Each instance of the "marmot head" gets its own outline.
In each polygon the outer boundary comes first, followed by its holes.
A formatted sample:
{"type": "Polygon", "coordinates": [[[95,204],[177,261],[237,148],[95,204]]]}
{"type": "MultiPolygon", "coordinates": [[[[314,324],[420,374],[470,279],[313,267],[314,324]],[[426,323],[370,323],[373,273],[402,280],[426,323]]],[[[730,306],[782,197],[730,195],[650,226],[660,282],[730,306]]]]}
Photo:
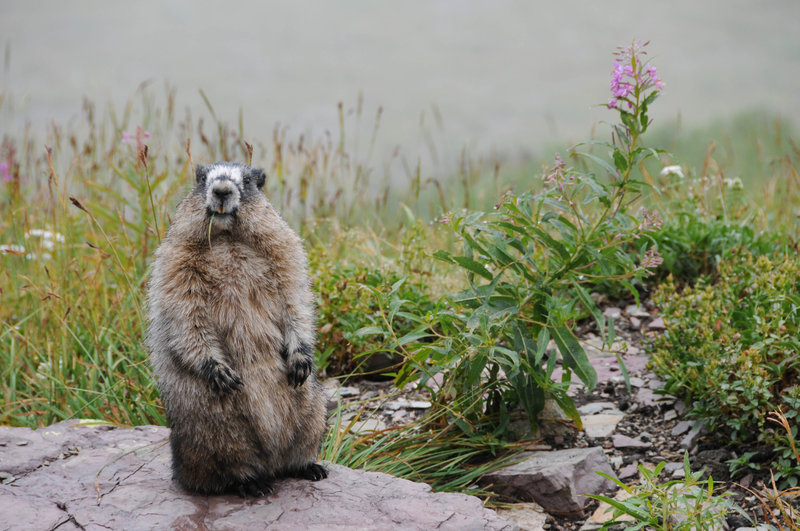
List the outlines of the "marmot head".
{"type": "Polygon", "coordinates": [[[210,165],[198,166],[196,170],[196,185],[195,192],[205,197],[205,205],[208,215],[219,221],[235,218],[241,204],[261,193],[267,176],[263,170],[249,167],[239,163],[223,162],[218,162],[210,165]]]}

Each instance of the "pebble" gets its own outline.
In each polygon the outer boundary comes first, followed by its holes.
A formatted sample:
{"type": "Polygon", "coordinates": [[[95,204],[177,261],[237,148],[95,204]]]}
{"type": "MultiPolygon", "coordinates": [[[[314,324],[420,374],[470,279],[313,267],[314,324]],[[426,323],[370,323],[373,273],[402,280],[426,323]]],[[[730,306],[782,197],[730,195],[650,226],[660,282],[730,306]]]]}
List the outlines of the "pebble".
{"type": "Polygon", "coordinates": [[[673,436],[678,436],[683,434],[687,432],[691,429],[691,422],[686,420],[679,421],[672,429],[670,434],[673,436]]]}
{"type": "Polygon", "coordinates": [[[692,425],[692,429],[686,434],[680,443],[680,447],[686,450],[690,450],[694,448],[701,436],[705,434],[706,430],[702,423],[692,425]]]}
{"type": "Polygon", "coordinates": [[[673,409],[667,411],[664,415],[664,420],[667,421],[673,420],[677,418],[678,417],[678,413],[673,409]]]}
{"type": "Polygon", "coordinates": [[[631,304],[631,305],[626,306],[625,311],[626,314],[635,318],[650,317],[650,314],[644,307],[631,304]]]}
{"type": "Polygon", "coordinates": [[[622,309],[615,307],[608,307],[604,310],[603,315],[608,318],[613,318],[614,320],[618,320],[622,313],[622,309]]]}
{"type": "Polygon", "coordinates": [[[649,443],[639,440],[620,434],[615,434],[612,439],[612,442],[615,448],[619,449],[636,448],[648,448],[652,446],[649,443]]]}
{"type": "Polygon", "coordinates": [[[639,387],[643,387],[646,385],[645,384],[644,380],[638,377],[630,377],[629,380],[631,386],[639,388],[639,387]]]}
{"type": "Polygon", "coordinates": [[[631,317],[630,320],[631,328],[635,330],[639,330],[641,327],[641,320],[635,317],[631,317]]]}
{"type": "Polygon", "coordinates": [[[618,470],[617,475],[618,479],[623,480],[631,478],[638,474],[638,466],[634,463],[625,466],[618,470]]]}
{"type": "Polygon", "coordinates": [[[665,324],[662,317],[659,316],[650,322],[646,327],[650,330],[665,330],[666,328],[665,324]]]}
{"type": "Polygon", "coordinates": [[[591,402],[577,408],[578,412],[582,415],[593,415],[607,409],[615,409],[615,404],[611,402],[605,401],[599,401],[597,402],[591,402]]]}
{"type": "Polygon", "coordinates": [[[29,441],[23,440],[16,442],[16,445],[19,446],[25,446],[29,444],[29,441]]]}

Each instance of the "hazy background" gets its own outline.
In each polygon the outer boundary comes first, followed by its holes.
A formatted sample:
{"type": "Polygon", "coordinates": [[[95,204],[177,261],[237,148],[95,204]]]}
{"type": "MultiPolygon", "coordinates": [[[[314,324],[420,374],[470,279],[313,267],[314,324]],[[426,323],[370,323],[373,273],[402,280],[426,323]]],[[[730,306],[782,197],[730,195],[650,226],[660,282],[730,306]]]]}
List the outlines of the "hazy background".
{"type": "Polygon", "coordinates": [[[267,139],[278,120],[301,132],[337,127],[337,101],[351,108],[363,92],[368,129],[378,105],[384,109],[379,141],[384,151],[398,144],[411,151],[425,147],[420,128],[421,115],[453,151],[466,144],[475,150],[517,155],[551,139],[583,139],[596,121],[614,117],[595,105],[607,101],[613,49],[636,38],[651,40],[650,55],[667,87],[653,114],[664,123],[681,116],[683,123],[697,124],[755,106],[774,111],[796,122],[800,117],[800,1],[693,0],[576,2],[441,0],[381,2],[363,0],[278,2],[144,1],[128,2],[74,1],[3,1],[0,5],[0,41],[7,51],[0,87],[14,97],[14,112],[1,114],[0,133],[29,124],[40,131],[52,120],[66,121],[79,115],[84,95],[99,104],[124,104],[143,81],[150,80],[158,93],[166,79],[177,89],[178,109],[189,106],[196,115],[206,111],[197,89],[204,89],[220,117],[235,123],[240,107],[244,112],[246,134],[252,138],[267,139]],[[433,107],[443,117],[444,133],[433,126],[433,107]]]}

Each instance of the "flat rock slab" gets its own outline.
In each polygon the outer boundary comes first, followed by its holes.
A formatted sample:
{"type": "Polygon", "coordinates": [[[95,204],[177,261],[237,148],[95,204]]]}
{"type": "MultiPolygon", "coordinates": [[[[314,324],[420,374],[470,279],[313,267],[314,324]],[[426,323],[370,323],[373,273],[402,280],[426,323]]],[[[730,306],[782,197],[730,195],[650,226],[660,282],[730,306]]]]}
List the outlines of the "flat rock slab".
{"type": "Polygon", "coordinates": [[[522,453],[523,460],[483,476],[481,482],[489,486],[493,491],[513,499],[525,501],[534,501],[549,512],[560,513],[575,513],[581,511],[590,500],[584,494],[599,494],[615,490],[616,486],[612,481],[596,473],[600,471],[612,477],[616,477],[601,447],[592,447],[540,452],[522,453]]]}
{"type": "Polygon", "coordinates": [[[329,478],[318,482],[283,480],[276,483],[276,492],[269,497],[244,499],[234,496],[200,496],[187,493],[172,481],[167,428],[154,426],[119,428],[109,426],[87,427],[76,421],[69,421],[38,429],[0,427],[0,471],[5,478],[0,486],[0,518],[4,529],[194,529],[309,529],[313,530],[344,529],[438,529],[511,530],[517,527],[484,507],[478,498],[461,494],[433,493],[428,485],[404,480],[380,473],[359,471],[328,463],[329,478]]]}

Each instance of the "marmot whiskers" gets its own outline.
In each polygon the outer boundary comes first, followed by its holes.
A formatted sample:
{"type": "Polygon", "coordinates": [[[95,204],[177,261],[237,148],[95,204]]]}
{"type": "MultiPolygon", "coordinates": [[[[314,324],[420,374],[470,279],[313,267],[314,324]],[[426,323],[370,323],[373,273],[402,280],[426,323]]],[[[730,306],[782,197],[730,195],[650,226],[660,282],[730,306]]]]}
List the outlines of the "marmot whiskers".
{"type": "Polygon", "coordinates": [[[223,162],[196,168],[196,188],[179,204],[175,217],[155,256],[148,292],[149,320],[147,343],[171,430],[170,439],[175,477],[185,488],[202,493],[237,492],[242,495],[260,496],[271,492],[273,479],[284,476],[320,480],[328,474],[316,461],[326,424],[324,400],[314,367],[315,312],[301,240],[275,211],[262,191],[265,181],[265,171],[240,164],[223,162]]]}

